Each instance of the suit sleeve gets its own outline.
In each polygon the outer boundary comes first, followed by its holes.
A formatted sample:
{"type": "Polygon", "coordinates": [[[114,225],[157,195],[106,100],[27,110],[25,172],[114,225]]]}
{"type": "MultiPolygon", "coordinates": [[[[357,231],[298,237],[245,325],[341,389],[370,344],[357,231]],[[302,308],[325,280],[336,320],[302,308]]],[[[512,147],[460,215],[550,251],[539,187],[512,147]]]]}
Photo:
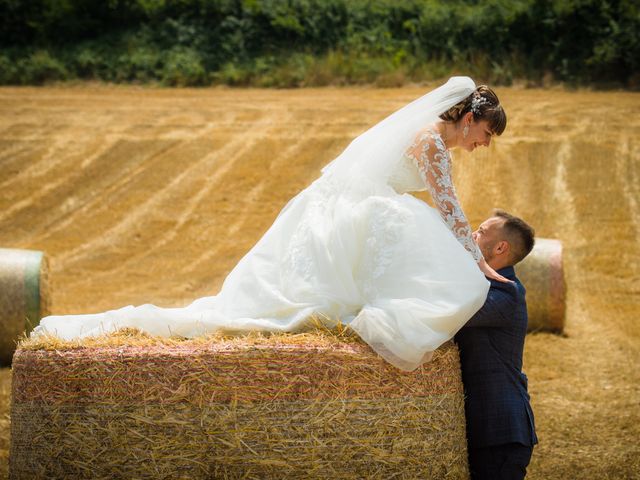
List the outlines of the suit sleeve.
{"type": "Polygon", "coordinates": [[[515,285],[492,281],[491,286],[486,301],[479,311],[465,324],[463,328],[470,327],[502,327],[510,325],[514,320],[514,315],[517,307],[518,291],[515,285]]]}

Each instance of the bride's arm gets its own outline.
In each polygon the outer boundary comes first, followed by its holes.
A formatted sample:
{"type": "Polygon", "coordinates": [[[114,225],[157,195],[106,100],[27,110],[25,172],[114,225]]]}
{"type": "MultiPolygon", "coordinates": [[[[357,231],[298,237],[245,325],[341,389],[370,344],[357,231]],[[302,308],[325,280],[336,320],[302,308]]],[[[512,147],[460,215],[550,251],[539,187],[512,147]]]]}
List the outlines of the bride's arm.
{"type": "Polygon", "coordinates": [[[426,129],[418,135],[413,143],[405,153],[414,163],[420,172],[421,176],[437,207],[441,216],[459,241],[472,255],[481,271],[489,278],[504,282],[512,282],[499,274],[487,264],[477,244],[473,239],[471,228],[460,206],[451,177],[451,158],[440,136],[436,133],[426,129]]]}
{"type": "Polygon", "coordinates": [[[460,206],[451,176],[451,161],[450,156],[440,136],[436,133],[426,129],[418,135],[413,143],[406,152],[405,155],[412,160],[418,169],[425,184],[441,216],[458,240],[472,255],[477,262],[484,260],[481,252],[478,246],[472,238],[472,231],[465,215],[460,206]]]}

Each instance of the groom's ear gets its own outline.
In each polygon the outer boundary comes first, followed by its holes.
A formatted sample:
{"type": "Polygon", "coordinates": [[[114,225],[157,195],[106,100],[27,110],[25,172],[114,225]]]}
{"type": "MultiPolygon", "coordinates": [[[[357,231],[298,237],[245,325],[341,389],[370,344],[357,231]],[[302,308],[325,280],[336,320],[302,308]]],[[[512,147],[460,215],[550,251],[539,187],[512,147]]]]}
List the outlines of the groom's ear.
{"type": "Polygon", "coordinates": [[[511,249],[510,246],[509,242],[505,240],[501,240],[495,245],[494,250],[495,254],[500,255],[505,254],[509,254],[511,249]]]}

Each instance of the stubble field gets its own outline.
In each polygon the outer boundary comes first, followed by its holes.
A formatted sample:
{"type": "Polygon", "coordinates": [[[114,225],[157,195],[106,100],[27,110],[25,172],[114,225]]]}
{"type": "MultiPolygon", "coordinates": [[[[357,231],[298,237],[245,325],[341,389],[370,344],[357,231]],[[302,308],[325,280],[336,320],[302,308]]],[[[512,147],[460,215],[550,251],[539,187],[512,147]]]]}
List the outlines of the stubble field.
{"type": "MultiPolygon", "coordinates": [[[[0,247],[25,248],[47,251],[51,264],[52,309],[54,313],[90,313],[137,303],[181,306],[200,296],[215,294],[228,272],[265,231],[288,200],[317,176],[321,167],[337,155],[359,132],[424,92],[426,88],[381,89],[234,90],[230,89],[160,90],[129,87],[80,86],[82,87],[0,88],[0,247]]],[[[640,479],[640,323],[640,116],[640,93],[496,89],[510,118],[506,132],[488,148],[454,155],[456,185],[466,213],[475,227],[493,207],[501,207],[530,221],[539,236],[562,239],[568,291],[566,335],[532,334],[526,339],[525,364],[540,441],[529,469],[530,479],[640,479]]],[[[6,475],[8,462],[10,369],[0,369],[0,476],[6,475]]]]}

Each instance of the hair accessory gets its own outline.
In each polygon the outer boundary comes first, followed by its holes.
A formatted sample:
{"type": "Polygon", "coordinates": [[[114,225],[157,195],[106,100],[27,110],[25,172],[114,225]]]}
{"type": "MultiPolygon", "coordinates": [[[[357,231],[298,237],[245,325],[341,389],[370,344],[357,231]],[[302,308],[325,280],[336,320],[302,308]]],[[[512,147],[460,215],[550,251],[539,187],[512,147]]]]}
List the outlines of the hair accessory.
{"type": "Polygon", "coordinates": [[[478,93],[477,92],[472,95],[474,96],[473,97],[471,103],[471,110],[474,114],[475,115],[481,115],[481,112],[480,107],[485,104],[489,104],[488,99],[482,96],[478,93]]]}

